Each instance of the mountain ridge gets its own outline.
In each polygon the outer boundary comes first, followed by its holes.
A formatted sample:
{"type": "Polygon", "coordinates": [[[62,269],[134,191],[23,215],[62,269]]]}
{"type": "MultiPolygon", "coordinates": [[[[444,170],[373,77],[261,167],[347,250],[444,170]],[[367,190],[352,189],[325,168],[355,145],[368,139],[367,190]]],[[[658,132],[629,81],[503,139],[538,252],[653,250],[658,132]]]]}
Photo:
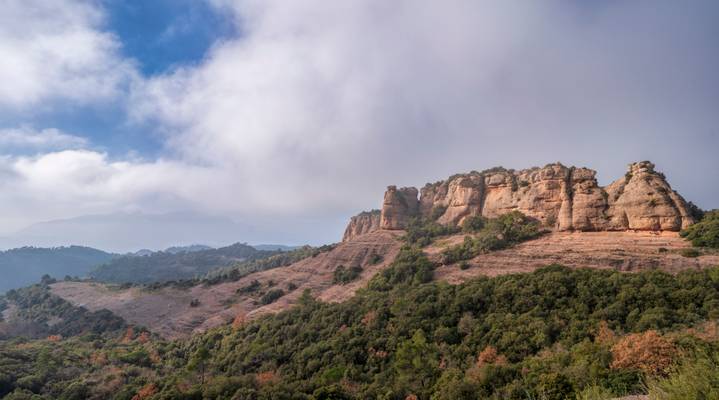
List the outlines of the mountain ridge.
{"type": "Polygon", "coordinates": [[[672,189],[663,173],[655,171],[655,165],[647,160],[630,164],[625,176],[604,187],[597,184],[596,171],[582,167],[567,167],[558,162],[541,168],[537,167],[518,171],[497,167],[480,172],[475,171],[451,176],[445,180],[426,184],[423,188],[387,186],[380,212],[363,212],[351,218],[342,240],[350,240],[354,237],[379,229],[403,230],[412,218],[422,218],[434,220],[443,225],[460,225],[470,216],[494,217],[517,210],[537,220],[548,229],[562,231],[620,231],[629,230],[652,231],[679,231],[697,221],[697,208],[672,189]]]}

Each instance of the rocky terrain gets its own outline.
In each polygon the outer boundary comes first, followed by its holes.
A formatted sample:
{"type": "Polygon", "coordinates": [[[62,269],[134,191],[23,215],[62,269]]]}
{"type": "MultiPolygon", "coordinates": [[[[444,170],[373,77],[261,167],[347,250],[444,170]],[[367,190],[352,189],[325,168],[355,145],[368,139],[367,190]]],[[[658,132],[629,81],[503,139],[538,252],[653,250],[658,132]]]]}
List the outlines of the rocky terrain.
{"type": "MultiPolygon", "coordinates": [[[[425,185],[420,191],[413,187],[401,188],[389,186],[384,196],[378,229],[399,230],[405,228],[409,219],[416,216],[434,219],[443,224],[461,224],[465,218],[475,215],[493,217],[517,210],[540,221],[547,228],[559,231],[618,231],[631,230],[654,231],[678,231],[695,222],[692,206],[673,190],[662,173],[656,171],[653,163],[644,161],[630,164],[626,174],[606,187],[598,186],[595,171],[585,168],[567,167],[559,163],[518,171],[501,168],[455,175],[446,180],[425,185]]],[[[361,229],[354,228],[362,219],[360,214],[357,221],[351,221],[345,239],[371,231],[373,224],[363,223],[361,229]]]]}

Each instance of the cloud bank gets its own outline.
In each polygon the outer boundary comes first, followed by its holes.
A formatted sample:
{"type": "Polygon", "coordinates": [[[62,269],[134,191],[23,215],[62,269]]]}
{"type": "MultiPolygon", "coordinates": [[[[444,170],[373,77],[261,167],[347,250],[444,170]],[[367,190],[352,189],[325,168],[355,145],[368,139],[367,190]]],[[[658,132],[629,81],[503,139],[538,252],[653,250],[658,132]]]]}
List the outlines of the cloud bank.
{"type": "MultiPolygon", "coordinates": [[[[33,68],[0,71],[0,79],[17,77],[18,89],[0,91],[0,106],[25,106],[60,95],[76,102],[115,97],[126,101],[129,119],[138,126],[152,126],[163,135],[165,150],[157,161],[113,156],[98,150],[74,148],[28,156],[7,156],[0,161],[0,174],[6,177],[0,203],[15,216],[40,208],[47,217],[125,210],[194,210],[256,221],[302,217],[315,222],[292,228],[312,242],[323,231],[339,237],[338,216],[377,206],[384,186],[391,183],[418,185],[458,172],[500,165],[521,168],[556,161],[597,168],[604,183],[624,175],[625,163],[651,158],[680,192],[703,207],[719,207],[719,161],[711,149],[718,149],[719,51],[717,42],[719,7],[715,2],[638,1],[585,4],[561,2],[479,1],[346,1],[212,0],[214,6],[236,22],[241,36],[217,42],[201,62],[152,77],[136,77],[130,60],[118,59],[116,38],[97,27],[103,13],[90,3],[63,0],[75,8],[65,23],[34,29],[38,44],[19,49],[28,39],[2,31],[0,49],[8,48],[21,59],[38,60],[62,38],[82,37],[70,51],[50,53],[45,83],[37,86],[33,68]]],[[[15,2],[16,12],[41,22],[48,10],[35,3],[35,14],[15,2]]]]}

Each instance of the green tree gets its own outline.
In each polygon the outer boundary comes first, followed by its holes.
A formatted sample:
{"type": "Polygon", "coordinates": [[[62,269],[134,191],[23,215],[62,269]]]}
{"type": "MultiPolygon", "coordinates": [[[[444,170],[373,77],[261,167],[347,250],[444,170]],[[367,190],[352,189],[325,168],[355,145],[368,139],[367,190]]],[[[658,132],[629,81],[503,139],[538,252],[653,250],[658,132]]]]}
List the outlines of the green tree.
{"type": "Polygon", "coordinates": [[[195,352],[192,356],[187,366],[187,369],[192,372],[199,372],[201,385],[204,387],[206,366],[207,362],[210,358],[210,352],[205,345],[201,345],[195,352]]]}
{"type": "Polygon", "coordinates": [[[428,397],[431,387],[437,377],[439,369],[438,352],[435,346],[427,341],[424,331],[417,329],[411,338],[401,343],[397,350],[395,358],[395,371],[397,375],[397,382],[403,389],[411,393],[425,398],[428,397]]]}

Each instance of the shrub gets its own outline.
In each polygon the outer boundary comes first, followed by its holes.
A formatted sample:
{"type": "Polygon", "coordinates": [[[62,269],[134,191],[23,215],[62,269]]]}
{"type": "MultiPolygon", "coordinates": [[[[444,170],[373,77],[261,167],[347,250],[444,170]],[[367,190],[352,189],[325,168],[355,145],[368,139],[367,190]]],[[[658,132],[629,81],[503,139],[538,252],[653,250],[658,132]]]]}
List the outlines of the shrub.
{"type": "Polygon", "coordinates": [[[701,254],[697,249],[691,248],[687,248],[689,249],[684,249],[681,251],[681,255],[688,258],[695,258],[700,256],[701,254]]]}
{"type": "Polygon", "coordinates": [[[410,244],[416,244],[421,247],[429,245],[434,238],[455,233],[459,230],[458,228],[453,226],[440,224],[432,220],[421,218],[413,218],[409,220],[406,230],[405,241],[410,244]]]}
{"type": "Polygon", "coordinates": [[[348,269],[341,265],[334,270],[333,276],[333,284],[346,284],[351,282],[358,278],[362,272],[362,268],[359,266],[353,266],[348,269]]]}
{"type": "Polygon", "coordinates": [[[237,290],[236,292],[240,294],[247,294],[252,293],[260,289],[261,285],[259,281],[254,279],[251,283],[238,289],[237,290]]]}
{"type": "Polygon", "coordinates": [[[274,289],[269,291],[262,296],[260,300],[261,304],[265,305],[270,304],[274,302],[286,294],[285,293],[282,289],[274,289]]]}
{"type": "Polygon", "coordinates": [[[658,377],[650,378],[647,383],[650,398],[657,399],[678,399],[682,400],[705,399],[715,399],[719,398],[719,364],[716,359],[716,354],[714,358],[706,354],[701,354],[692,358],[685,358],[675,372],[667,377],[658,377]]]}
{"type": "MultiPolygon", "coordinates": [[[[538,237],[541,234],[538,222],[517,211],[514,211],[493,219],[489,219],[482,223],[482,228],[476,232],[476,236],[466,236],[464,242],[460,245],[446,249],[443,253],[443,262],[449,264],[459,261],[469,259],[484,253],[509,247],[515,244],[538,237]]],[[[473,222],[473,224],[479,225],[479,223],[473,222]]]]}
{"type": "Polygon", "coordinates": [[[643,333],[631,334],[621,339],[612,347],[611,352],[613,357],[612,368],[629,369],[636,369],[641,371],[650,375],[664,375],[668,373],[674,359],[678,352],[676,348],[670,341],[653,330],[650,330],[643,333]]]}
{"type": "Polygon", "coordinates": [[[465,219],[462,224],[462,230],[465,232],[477,232],[482,230],[486,226],[487,219],[478,215],[470,216],[465,219]]]}
{"type": "Polygon", "coordinates": [[[696,247],[706,247],[719,249],[719,210],[714,210],[705,214],[701,221],[690,226],[681,232],[681,236],[691,241],[692,245],[696,247]]]}

